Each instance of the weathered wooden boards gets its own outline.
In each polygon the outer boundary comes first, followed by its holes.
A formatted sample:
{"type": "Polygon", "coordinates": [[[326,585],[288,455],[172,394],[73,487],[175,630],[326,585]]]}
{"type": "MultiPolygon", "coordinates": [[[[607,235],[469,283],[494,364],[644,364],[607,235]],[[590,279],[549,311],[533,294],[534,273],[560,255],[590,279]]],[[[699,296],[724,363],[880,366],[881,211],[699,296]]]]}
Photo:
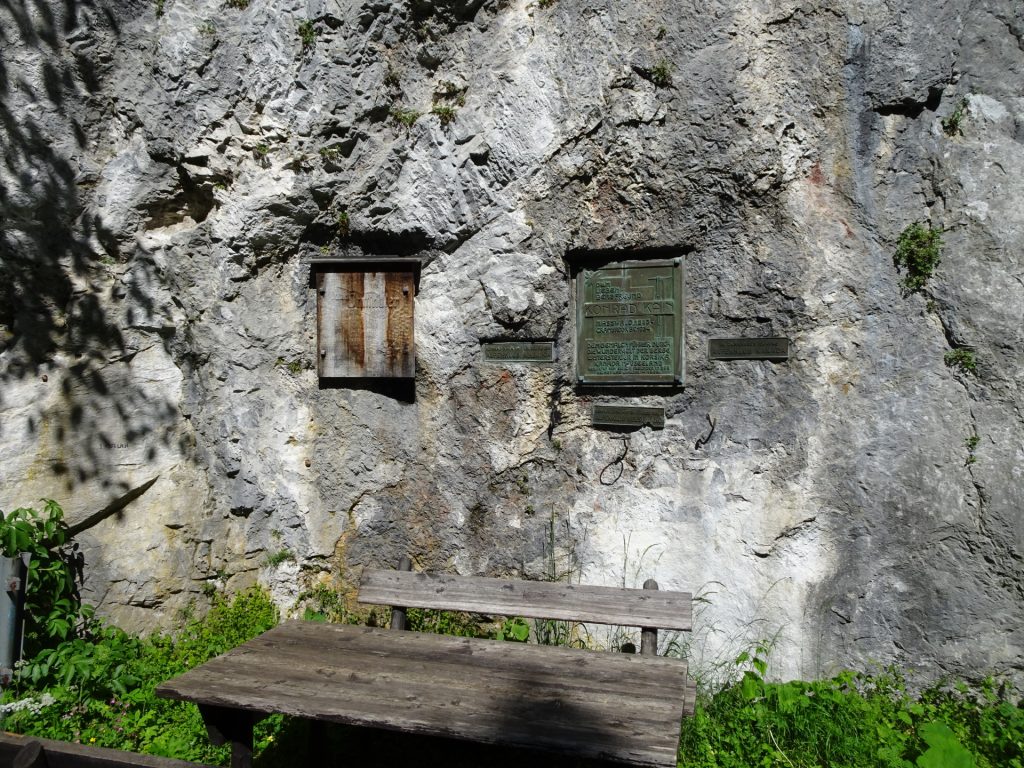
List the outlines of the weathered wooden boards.
{"type": "Polygon", "coordinates": [[[365,603],[454,610],[492,615],[515,616],[681,630],[690,630],[692,599],[690,593],[645,590],[473,577],[437,575],[389,570],[364,570],[357,600],[365,603]]]}
{"type": "Polygon", "coordinates": [[[13,766],[17,768],[210,768],[198,764],[167,758],[25,736],[0,732],[0,766],[13,766]]]}
{"type": "Polygon", "coordinates": [[[315,275],[317,289],[318,373],[321,377],[370,378],[380,377],[410,378],[415,376],[414,319],[415,277],[411,268],[400,269],[388,265],[335,263],[320,266],[315,275]]]}
{"type": "Polygon", "coordinates": [[[157,695],[222,708],[267,712],[491,743],[539,748],[578,756],[627,761],[636,765],[675,766],[680,718],[692,709],[692,690],[688,688],[686,663],[678,660],[338,625],[289,621],[232,651],[158,687],[157,695]]]}

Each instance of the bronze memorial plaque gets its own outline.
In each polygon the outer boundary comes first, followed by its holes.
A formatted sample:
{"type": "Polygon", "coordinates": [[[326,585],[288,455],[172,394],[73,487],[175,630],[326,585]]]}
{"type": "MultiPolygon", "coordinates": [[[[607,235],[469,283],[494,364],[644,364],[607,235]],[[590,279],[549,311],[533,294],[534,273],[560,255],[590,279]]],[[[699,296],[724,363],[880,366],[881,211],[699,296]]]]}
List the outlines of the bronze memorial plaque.
{"type": "Polygon", "coordinates": [[[580,384],[652,384],[677,385],[683,383],[684,368],[683,321],[683,259],[677,258],[668,260],[631,261],[614,263],[595,269],[584,269],[577,277],[577,336],[576,353],[577,379],[580,384]]]}
{"type": "Polygon", "coordinates": [[[592,412],[592,425],[597,426],[620,427],[639,427],[648,426],[654,429],[664,429],[665,423],[665,409],[656,407],[609,405],[594,404],[592,412]]]}
{"type": "Polygon", "coordinates": [[[784,337],[752,337],[750,338],[715,338],[709,339],[708,346],[709,359],[714,360],[759,359],[770,360],[788,360],[790,340],[784,337]]]}
{"type": "Polygon", "coordinates": [[[554,343],[550,341],[526,341],[522,342],[486,342],[482,344],[483,358],[484,362],[493,363],[550,363],[554,361],[554,343]]]}

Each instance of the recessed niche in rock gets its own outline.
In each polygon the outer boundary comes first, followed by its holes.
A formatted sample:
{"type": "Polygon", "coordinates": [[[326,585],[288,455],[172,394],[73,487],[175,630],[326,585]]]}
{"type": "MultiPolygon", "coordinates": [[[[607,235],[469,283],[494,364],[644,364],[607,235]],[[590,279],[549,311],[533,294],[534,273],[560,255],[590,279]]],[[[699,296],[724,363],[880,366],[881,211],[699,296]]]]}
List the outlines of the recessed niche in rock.
{"type": "Polygon", "coordinates": [[[386,259],[382,260],[318,260],[312,262],[317,293],[318,376],[325,378],[411,378],[415,375],[414,315],[415,278],[419,263],[414,259],[386,259]]]}
{"type": "Polygon", "coordinates": [[[684,265],[682,257],[672,259],[620,261],[593,268],[584,268],[576,276],[576,370],[578,383],[589,385],[680,385],[684,382],[685,358],[683,328],[684,265]]]}

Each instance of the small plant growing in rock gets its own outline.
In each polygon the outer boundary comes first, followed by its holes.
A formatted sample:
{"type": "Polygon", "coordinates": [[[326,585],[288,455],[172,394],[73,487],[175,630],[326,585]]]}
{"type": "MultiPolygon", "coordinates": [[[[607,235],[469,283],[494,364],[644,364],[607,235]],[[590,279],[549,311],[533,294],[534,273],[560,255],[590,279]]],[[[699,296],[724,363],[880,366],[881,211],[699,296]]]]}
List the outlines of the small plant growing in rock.
{"type": "Polygon", "coordinates": [[[400,75],[396,70],[389,65],[383,81],[386,87],[395,88],[400,87],[400,75]]]}
{"type": "Polygon", "coordinates": [[[216,29],[213,23],[209,21],[206,21],[198,25],[197,30],[200,35],[206,37],[213,37],[216,33],[216,29]]]}
{"type": "Polygon", "coordinates": [[[966,466],[973,465],[976,461],[975,451],[980,443],[980,437],[975,433],[965,439],[965,446],[968,451],[968,456],[965,462],[966,466]]]}
{"type": "Polygon", "coordinates": [[[263,161],[266,159],[269,153],[269,145],[261,143],[254,147],[253,151],[254,155],[258,160],[263,161]]]}
{"type": "Polygon", "coordinates": [[[351,232],[350,219],[348,212],[343,210],[338,215],[336,220],[337,224],[337,234],[339,238],[347,238],[351,232]]]}
{"type": "Polygon", "coordinates": [[[437,115],[442,126],[446,126],[455,120],[457,115],[457,110],[452,106],[444,104],[438,104],[433,106],[431,112],[436,115],[437,115]]]}
{"type": "Polygon", "coordinates": [[[666,59],[661,59],[651,70],[651,82],[658,87],[669,87],[672,83],[672,74],[673,65],[666,59]]]}
{"type": "Polygon", "coordinates": [[[248,8],[250,0],[225,0],[226,7],[232,8],[238,10],[243,10],[248,8]]]}
{"type": "Polygon", "coordinates": [[[897,247],[893,257],[894,264],[898,270],[906,270],[906,275],[901,282],[906,294],[921,291],[939,263],[942,243],[940,231],[930,227],[926,228],[919,222],[915,222],[903,230],[897,241],[897,247]]]}
{"type": "Polygon", "coordinates": [[[314,25],[313,21],[307,19],[300,22],[297,29],[298,35],[300,39],[302,47],[302,54],[310,51],[315,45],[318,33],[314,25]]]}
{"type": "Polygon", "coordinates": [[[295,558],[294,554],[287,549],[282,549],[275,552],[267,553],[264,561],[264,565],[269,568],[276,567],[284,562],[294,560],[295,558]]]}
{"type": "Polygon", "coordinates": [[[341,150],[337,147],[323,147],[319,150],[319,154],[325,161],[336,162],[341,158],[341,150]]]}
{"type": "Polygon", "coordinates": [[[946,118],[942,119],[941,124],[944,132],[947,136],[952,137],[958,135],[963,135],[962,126],[963,121],[968,111],[969,103],[966,98],[962,98],[958,103],[953,112],[946,118]]]}
{"type": "Polygon", "coordinates": [[[412,127],[422,114],[422,113],[415,110],[405,110],[397,107],[391,109],[390,116],[394,120],[403,126],[408,130],[412,127]]]}
{"type": "Polygon", "coordinates": [[[454,83],[443,79],[436,87],[433,100],[435,104],[442,100],[452,102],[460,107],[465,105],[465,95],[467,88],[458,86],[454,83]]]}
{"type": "Polygon", "coordinates": [[[944,356],[944,363],[948,367],[957,369],[964,373],[976,374],[976,359],[973,351],[965,348],[958,348],[946,352],[944,356]]]}
{"type": "Polygon", "coordinates": [[[165,0],[156,0],[155,5],[155,15],[159,18],[163,16],[164,12],[165,0]]]}
{"type": "Polygon", "coordinates": [[[538,0],[537,4],[540,9],[548,8],[554,4],[555,0],[538,0]]]}

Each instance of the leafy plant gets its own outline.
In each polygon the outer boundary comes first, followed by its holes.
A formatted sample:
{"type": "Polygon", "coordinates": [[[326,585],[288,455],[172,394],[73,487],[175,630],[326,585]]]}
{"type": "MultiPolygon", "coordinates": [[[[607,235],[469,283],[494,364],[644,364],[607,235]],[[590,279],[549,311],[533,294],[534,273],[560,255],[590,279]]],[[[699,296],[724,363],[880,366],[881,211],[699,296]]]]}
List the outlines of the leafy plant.
{"type": "Polygon", "coordinates": [[[251,0],[225,0],[225,6],[231,8],[241,10],[247,9],[251,0]]]}
{"type": "Polygon", "coordinates": [[[347,211],[343,210],[338,213],[336,220],[337,227],[336,229],[338,237],[343,239],[348,237],[351,231],[351,227],[349,215],[347,211]]]}
{"type": "Polygon", "coordinates": [[[963,121],[966,116],[969,107],[969,103],[966,98],[962,98],[957,104],[954,110],[948,117],[941,120],[942,127],[945,134],[950,137],[957,135],[963,135],[962,126],[963,121]]]}
{"type": "Polygon", "coordinates": [[[396,107],[390,111],[391,118],[409,130],[423,113],[410,109],[407,110],[396,107]]]}
{"type": "Polygon", "coordinates": [[[302,53],[305,53],[312,49],[315,45],[318,32],[314,25],[313,21],[307,19],[299,22],[297,30],[302,46],[302,53]]]}
{"type": "Polygon", "coordinates": [[[452,106],[445,104],[435,104],[432,108],[431,112],[438,116],[441,125],[446,126],[455,120],[457,115],[457,110],[452,106]]]}
{"type": "Polygon", "coordinates": [[[897,269],[907,271],[902,283],[905,294],[921,291],[939,263],[942,243],[940,230],[924,227],[920,222],[915,222],[903,230],[897,241],[897,247],[893,257],[893,262],[897,269]]]}
{"type": "Polygon", "coordinates": [[[947,351],[944,355],[944,362],[947,367],[955,368],[964,373],[976,374],[976,359],[973,351],[966,348],[959,348],[947,351]]]}
{"type": "Polygon", "coordinates": [[[517,617],[513,617],[505,620],[501,626],[497,634],[496,639],[506,641],[519,642],[524,643],[528,641],[530,630],[530,626],[523,618],[517,617]]]}
{"type": "Polygon", "coordinates": [[[69,637],[73,631],[91,618],[92,608],[81,604],[78,588],[83,560],[76,546],[72,544],[62,508],[54,500],[44,499],[42,512],[29,508],[18,508],[6,515],[0,511],[0,548],[4,557],[15,557],[22,553],[30,555],[25,588],[25,650],[27,655],[35,654],[46,646],[69,637]]]}
{"type": "MultiPolygon", "coordinates": [[[[80,742],[207,763],[228,764],[228,749],[211,746],[197,708],[189,704],[155,698],[154,689],[158,684],[236,646],[275,625],[278,612],[265,592],[256,588],[228,599],[218,596],[205,618],[189,620],[176,636],[156,635],[146,638],[130,635],[116,628],[94,625],[86,636],[66,640],[36,655],[18,669],[13,682],[0,696],[0,713],[5,713],[4,729],[39,737],[80,742]]],[[[265,747],[283,727],[284,720],[276,715],[257,727],[256,745],[265,747]]]]}
{"type": "Polygon", "coordinates": [[[159,18],[163,16],[164,12],[165,0],[155,0],[155,15],[159,18]]]}
{"type": "Polygon", "coordinates": [[[650,69],[651,81],[655,86],[664,88],[672,85],[672,76],[673,64],[666,59],[662,59],[650,69]]]}
{"type": "Polygon", "coordinates": [[[264,143],[259,143],[253,150],[254,154],[258,159],[262,159],[266,158],[269,152],[269,146],[264,143]]]}
{"type": "Polygon", "coordinates": [[[976,450],[980,442],[980,437],[975,433],[965,439],[965,446],[968,451],[968,456],[965,462],[965,465],[970,465],[976,462],[975,450],[976,450]]]}
{"type": "Polygon", "coordinates": [[[264,560],[264,564],[266,567],[273,568],[287,561],[293,561],[295,558],[294,554],[288,549],[282,549],[269,553],[268,552],[264,560]]]}

